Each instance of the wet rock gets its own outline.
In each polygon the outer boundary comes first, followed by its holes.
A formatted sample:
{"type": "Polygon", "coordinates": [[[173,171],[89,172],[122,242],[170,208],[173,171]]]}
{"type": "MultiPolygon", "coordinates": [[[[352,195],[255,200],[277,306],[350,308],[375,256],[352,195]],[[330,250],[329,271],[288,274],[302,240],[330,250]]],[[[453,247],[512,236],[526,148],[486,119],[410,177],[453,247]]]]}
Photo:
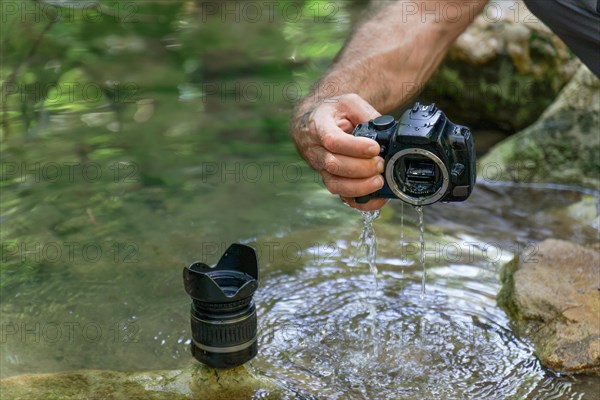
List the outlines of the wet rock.
{"type": "Polygon", "coordinates": [[[537,119],[574,75],[581,63],[568,49],[564,43],[526,9],[521,1],[513,2],[490,2],[483,12],[456,41],[439,69],[426,86],[419,99],[435,102],[454,120],[478,129],[498,129],[514,132],[529,126],[537,119]]]}
{"type": "Polygon", "coordinates": [[[276,398],[275,386],[269,379],[255,375],[247,365],[227,370],[216,370],[200,365],[196,365],[183,370],[140,372],[125,372],[90,370],[50,374],[21,375],[3,379],[0,383],[2,398],[17,400],[52,399],[87,399],[91,400],[120,399],[146,399],[175,400],[195,398],[222,400],[249,398],[259,394],[264,399],[276,398]]]}
{"type": "Polygon", "coordinates": [[[515,259],[502,270],[501,279],[503,286],[498,296],[498,303],[507,313],[513,322],[516,334],[532,340],[537,356],[544,366],[557,371],[572,373],[584,373],[600,375],[600,253],[598,249],[583,246],[560,240],[548,239],[539,244],[537,254],[527,259],[515,259]]]}
{"type": "Polygon", "coordinates": [[[520,182],[555,183],[578,185],[600,190],[600,136],[597,131],[600,124],[600,81],[587,67],[581,67],[577,74],[535,124],[495,146],[480,162],[488,170],[492,165],[498,174],[495,178],[520,182]]]}

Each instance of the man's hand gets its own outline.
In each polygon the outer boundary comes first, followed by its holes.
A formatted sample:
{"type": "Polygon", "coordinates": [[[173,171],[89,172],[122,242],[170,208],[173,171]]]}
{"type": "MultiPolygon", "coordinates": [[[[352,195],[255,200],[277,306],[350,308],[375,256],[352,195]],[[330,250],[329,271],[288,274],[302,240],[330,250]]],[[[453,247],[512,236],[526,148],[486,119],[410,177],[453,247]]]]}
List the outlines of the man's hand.
{"type": "Polygon", "coordinates": [[[375,109],[388,113],[403,104],[416,94],[416,89],[422,87],[440,63],[453,42],[476,16],[480,14],[488,0],[463,0],[452,3],[453,12],[430,15],[432,10],[439,10],[446,0],[424,0],[417,2],[396,1],[374,2],[370,15],[363,19],[332,64],[297,109],[291,128],[293,138],[300,154],[314,168],[320,172],[329,191],[342,197],[350,206],[363,210],[380,209],[386,202],[382,199],[371,199],[367,204],[357,205],[352,198],[369,194],[381,188],[383,184],[383,161],[379,156],[379,145],[370,139],[353,137],[350,133],[357,124],[379,116],[375,109]],[[319,98],[322,93],[327,93],[327,99],[319,98]]]}
{"type": "Polygon", "coordinates": [[[380,115],[369,103],[356,94],[346,94],[341,96],[328,99],[315,105],[304,106],[299,109],[294,119],[291,133],[300,154],[315,170],[319,171],[328,190],[333,194],[339,195],[346,203],[355,208],[366,211],[379,209],[386,203],[386,199],[371,199],[367,204],[356,204],[354,197],[363,196],[379,190],[383,185],[384,160],[379,156],[380,147],[374,140],[350,135],[356,125],[374,118],[380,115]]]}

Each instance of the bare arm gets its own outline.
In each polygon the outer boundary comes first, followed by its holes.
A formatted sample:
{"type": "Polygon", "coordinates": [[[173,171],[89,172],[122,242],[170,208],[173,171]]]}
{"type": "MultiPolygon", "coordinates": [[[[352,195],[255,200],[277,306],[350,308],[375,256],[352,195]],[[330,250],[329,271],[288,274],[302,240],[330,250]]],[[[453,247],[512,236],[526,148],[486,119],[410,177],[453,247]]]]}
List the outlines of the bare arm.
{"type": "Polygon", "coordinates": [[[378,116],[380,112],[388,112],[404,103],[414,92],[414,86],[419,87],[425,83],[438,66],[451,45],[483,8],[488,0],[421,0],[417,1],[399,0],[392,2],[382,2],[367,20],[357,29],[312,91],[297,107],[292,122],[291,133],[299,152],[310,165],[320,172],[327,187],[331,193],[339,195],[352,206],[361,209],[378,209],[386,202],[381,199],[373,199],[365,205],[357,205],[351,198],[371,193],[383,187],[383,161],[379,156],[379,146],[369,139],[348,135],[357,124],[378,116]]]}

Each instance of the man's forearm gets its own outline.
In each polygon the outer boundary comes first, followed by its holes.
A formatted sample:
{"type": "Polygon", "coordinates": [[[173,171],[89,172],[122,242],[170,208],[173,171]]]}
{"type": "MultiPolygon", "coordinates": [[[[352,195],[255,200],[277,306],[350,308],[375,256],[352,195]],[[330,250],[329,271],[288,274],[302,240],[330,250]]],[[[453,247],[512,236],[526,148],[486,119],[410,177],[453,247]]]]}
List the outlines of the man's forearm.
{"type": "Polygon", "coordinates": [[[378,9],[355,31],[331,66],[300,106],[297,115],[299,117],[308,112],[317,104],[326,99],[348,93],[356,93],[366,100],[382,113],[388,112],[404,103],[426,82],[440,63],[455,40],[481,11],[488,0],[398,0],[391,2],[387,1],[374,4],[378,9]]]}
{"type": "Polygon", "coordinates": [[[348,205],[365,211],[380,209],[385,203],[385,199],[372,199],[366,204],[357,204],[354,198],[376,192],[383,187],[384,160],[380,155],[381,148],[377,142],[368,138],[349,135],[357,124],[374,118],[393,109],[407,100],[431,75],[442,59],[453,42],[482,9],[487,0],[398,0],[393,2],[376,2],[378,9],[357,28],[331,66],[312,91],[296,108],[290,127],[291,135],[300,155],[314,168],[319,171],[327,188],[332,194],[339,195],[348,205]]]}

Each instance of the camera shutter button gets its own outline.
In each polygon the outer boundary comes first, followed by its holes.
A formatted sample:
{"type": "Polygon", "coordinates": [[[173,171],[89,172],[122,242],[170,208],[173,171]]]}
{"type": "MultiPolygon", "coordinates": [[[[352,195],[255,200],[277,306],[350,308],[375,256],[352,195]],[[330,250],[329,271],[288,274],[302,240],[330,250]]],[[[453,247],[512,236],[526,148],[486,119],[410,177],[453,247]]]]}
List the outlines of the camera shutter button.
{"type": "Polygon", "coordinates": [[[379,131],[385,130],[393,126],[395,121],[393,117],[389,115],[383,115],[374,119],[372,123],[374,128],[379,131]]]}

